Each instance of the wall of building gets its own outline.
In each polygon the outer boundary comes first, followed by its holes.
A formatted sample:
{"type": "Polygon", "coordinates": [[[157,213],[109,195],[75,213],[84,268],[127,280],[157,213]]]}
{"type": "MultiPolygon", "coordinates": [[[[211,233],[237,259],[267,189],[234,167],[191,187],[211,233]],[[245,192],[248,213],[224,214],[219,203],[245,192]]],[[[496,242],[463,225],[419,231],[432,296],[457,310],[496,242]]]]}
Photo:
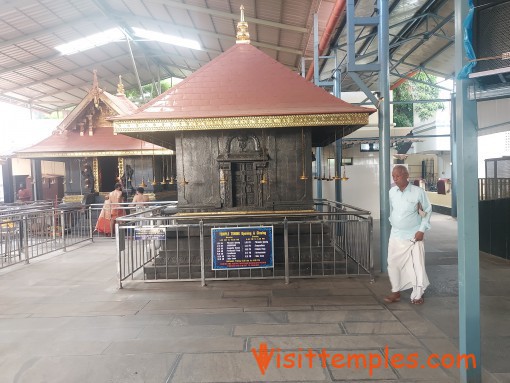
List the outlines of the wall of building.
{"type": "Polygon", "coordinates": [[[266,184],[261,184],[256,178],[254,186],[257,202],[261,196],[264,209],[302,208],[312,208],[311,148],[309,131],[305,129],[303,138],[300,129],[285,128],[279,129],[230,131],[188,132],[176,137],[176,157],[179,206],[184,209],[213,210],[229,206],[228,195],[235,192],[230,189],[233,182],[227,168],[224,182],[220,182],[220,162],[228,168],[230,163],[243,162],[242,157],[246,156],[246,162],[251,163],[253,158],[253,138],[248,139],[248,148],[240,150],[237,138],[246,135],[256,137],[264,153],[260,155],[260,162],[268,162],[265,170],[266,184]],[[308,179],[304,180],[300,179],[303,169],[303,160],[308,179]],[[184,177],[188,183],[182,184],[184,177]],[[305,142],[305,151],[301,150],[305,142]]]}

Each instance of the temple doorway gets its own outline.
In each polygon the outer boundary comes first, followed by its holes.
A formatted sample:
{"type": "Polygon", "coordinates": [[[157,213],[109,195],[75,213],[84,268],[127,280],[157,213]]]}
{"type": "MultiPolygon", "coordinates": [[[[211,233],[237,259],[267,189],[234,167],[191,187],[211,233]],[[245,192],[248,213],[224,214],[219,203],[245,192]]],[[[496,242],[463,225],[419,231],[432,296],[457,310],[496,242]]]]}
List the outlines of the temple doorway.
{"type": "Polygon", "coordinates": [[[252,162],[234,162],[232,165],[232,178],[233,182],[232,185],[233,207],[256,207],[255,190],[255,174],[253,164],[252,162]]]}
{"type": "Polygon", "coordinates": [[[98,157],[98,166],[100,170],[99,185],[99,191],[105,192],[114,190],[115,183],[117,182],[118,172],[118,161],[116,157],[98,157]]]}

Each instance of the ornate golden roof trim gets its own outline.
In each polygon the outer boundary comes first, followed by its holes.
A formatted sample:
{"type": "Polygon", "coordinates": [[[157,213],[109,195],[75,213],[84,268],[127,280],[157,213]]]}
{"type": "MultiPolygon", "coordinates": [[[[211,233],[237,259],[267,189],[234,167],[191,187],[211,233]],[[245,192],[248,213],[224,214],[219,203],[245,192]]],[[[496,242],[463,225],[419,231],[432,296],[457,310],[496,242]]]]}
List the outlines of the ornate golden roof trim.
{"type": "Polygon", "coordinates": [[[130,120],[114,121],[114,133],[120,133],[145,132],[170,131],[216,130],[235,129],[268,128],[298,127],[307,126],[335,126],[368,125],[369,113],[349,113],[327,114],[297,115],[269,116],[231,117],[207,118],[156,119],[150,120],[130,120]]]}
{"type": "Polygon", "coordinates": [[[153,150],[149,150],[115,151],[93,151],[71,152],[41,152],[21,153],[17,153],[16,156],[18,158],[52,158],[56,157],[61,158],[69,158],[92,157],[103,157],[136,156],[171,155],[175,154],[173,150],[168,149],[164,150],[160,149],[153,150]]]}

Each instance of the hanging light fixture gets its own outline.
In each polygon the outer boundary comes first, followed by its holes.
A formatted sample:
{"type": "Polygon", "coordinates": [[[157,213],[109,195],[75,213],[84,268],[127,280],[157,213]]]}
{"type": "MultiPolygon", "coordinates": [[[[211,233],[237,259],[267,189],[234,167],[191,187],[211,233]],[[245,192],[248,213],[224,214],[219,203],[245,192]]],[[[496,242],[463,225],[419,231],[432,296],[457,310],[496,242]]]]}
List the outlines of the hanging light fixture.
{"type": "Polygon", "coordinates": [[[349,177],[346,176],[346,172],[345,165],[344,163],[343,170],[343,174],[341,179],[342,181],[346,181],[349,180],[349,177]]]}
{"type": "Polygon", "coordinates": [[[184,150],[183,143],[183,134],[181,131],[181,153],[182,171],[182,176],[183,178],[180,184],[183,186],[184,186],[190,183],[186,180],[184,170],[184,158],[183,154],[184,150]]]}
{"type": "Polygon", "coordinates": [[[166,180],[168,184],[172,185],[176,182],[174,182],[173,171],[173,155],[170,155],[170,167],[168,167],[168,161],[167,164],[167,169],[166,180]],[[170,171],[170,178],[169,175],[169,169],[170,171]]]}
{"type": "Polygon", "coordinates": [[[143,148],[142,146],[144,141],[140,140],[140,145],[141,149],[140,153],[142,168],[142,173],[141,171],[142,176],[142,180],[139,186],[144,188],[148,186],[147,185],[144,181],[144,177],[143,172],[144,174],[144,160],[142,152],[143,148]]]}
{"type": "Polygon", "coordinates": [[[323,147],[321,151],[321,156],[322,168],[323,168],[321,180],[325,181],[329,181],[329,180],[326,176],[326,170],[327,158],[326,147],[323,147]]]}
{"type": "MultiPolygon", "coordinates": [[[[266,135],[266,131],[264,128],[262,131],[262,157],[265,161],[267,159],[266,152],[266,140],[267,142],[266,135]]],[[[266,167],[265,165],[262,169],[262,176],[260,182],[261,185],[263,185],[267,184],[266,171],[266,167]]]]}
{"type": "Polygon", "coordinates": [[[305,148],[304,135],[304,131],[302,126],[301,130],[302,146],[302,175],[300,176],[300,180],[306,180],[309,178],[306,176],[305,169],[305,148]]]}
{"type": "Polygon", "coordinates": [[[155,154],[154,143],[153,145],[152,162],[153,182],[152,180],[151,184],[156,187],[157,183],[155,175],[155,154]]]}
{"type": "Polygon", "coordinates": [[[166,185],[165,174],[165,160],[164,156],[161,157],[162,161],[161,160],[162,164],[162,181],[159,183],[162,185],[166,185]]]}
{"type": "MultiPolygon", "coordinates": [[[[335,174],[333,178],[332,179],[336,181],[337,180],[341,180],[341,178],[338,173],[339,164],[337,162],[337,157],[335,154],[335,174]]],[[[340,168],[342,164],[343,153],[343,149],[342,151],[342,155],[340,159],[340,168]]],[[[335,131],[335,151],[336,149],[336,141],[337,143],[336,129],[335,131]]]]}
{"type": "MultiPolygon", "coordinates": [[[[135,163],[136,165],[135,157],[133,157],[133,162],[132,160],[133,167],[132,165],[131,171],[127,172],[127,185],[131,185],[132,188],[132,179],[131,177],[134,172],[134,171],[136,168],[135,163]]],[[[127,166],[129,165],[126,165],[126,169],[127,171],[127,166]]]]}

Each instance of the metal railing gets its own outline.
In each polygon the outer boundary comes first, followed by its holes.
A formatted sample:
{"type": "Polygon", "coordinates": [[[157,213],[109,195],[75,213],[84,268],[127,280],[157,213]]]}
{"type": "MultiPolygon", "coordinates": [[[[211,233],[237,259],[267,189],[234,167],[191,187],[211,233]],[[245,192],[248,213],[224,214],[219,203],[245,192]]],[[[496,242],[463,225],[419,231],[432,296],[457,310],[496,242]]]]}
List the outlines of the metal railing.
{"type": "Polygon", "coordinates": [[[176,204],[176,201],[168,201],[164,202],[158,201],[152,201],[150,202],[146,202],[133,204],[132,202],[120,203],[111,203],[107,204],[101,203],[95,203],[88,205],[91,212],[93,232],[93,237],[98,238],[115,238],[115,224],[120,217],[131,216],[138,211],[143,211],[154,208],[159,211],[162,206],[172,206],[176,204]],[[105,219],[99,220],[102,215],[105,219]]]}
{"type": "Polygon", "coordinates": [[[0,268],[6,267],[23,262],[28,263],[32,259],[57,250],[65,251],[67,247],[92,239],[92,230],[90,216],[91,210],[84,206],[69,208],[54,208],[50,205],[38,204],[37,205],[11,206],[10,209],[3,207],[0,213],[0,268]]]}
{"type": "Polygon", "coordinates": [[[287,284],[291,278],[328,277],[343,275],[367,275],[372,279],[373,265],[371,252],[372,248],[372,217],[368,211],[344,204],[318,199],[314,211],[284,212],[277,212],[254,214],[237,214],[233,212],[228,214],[180,214],[165,216],[160,213],[175,210],[175,205],[150,208],[143,212],[117,218],[116,232],[119,286],[127,279],[136,280],[176,280],[201,281],[202,285],[206,285],[206,280],[280,278],[285,279],[287,284]],[[274,227],[274,267],[264,268],[212,270],[212,258],[211,229],[226,227],[254,227],[270,225],[274,227]],[[136,232],[141,229],[151,228],[164,233],[164,238],[150,239],[137,237],[136,232]]]}
{"type": "Polygon", "coordinates": [[[506,198],[510,198],[510,178],[479,178],[478,181],[478,190],[479,200],[490,200],[506,198]]]}

